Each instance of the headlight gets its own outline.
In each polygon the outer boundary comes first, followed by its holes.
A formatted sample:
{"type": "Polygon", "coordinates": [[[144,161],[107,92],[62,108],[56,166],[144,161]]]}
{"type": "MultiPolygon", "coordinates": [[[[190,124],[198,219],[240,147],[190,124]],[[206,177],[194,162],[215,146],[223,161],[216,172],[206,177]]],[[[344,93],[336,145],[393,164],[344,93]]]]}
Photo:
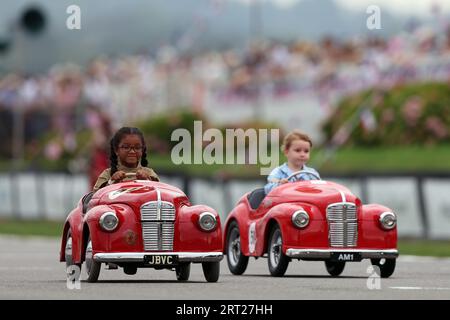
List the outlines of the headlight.
{"type": "Polygon", "coordinates": [[[397,219],[395,214],[391,212],[385,212],[381,214],[379,220],[381,227],[386,230],[390,230],[394,228],[395,228],[397,219]]]}
{"type": "Polygon", "coordinates": [[[205,231],[211,231],[216,227],[217,223],[217,221],[215,217],[212,213],[208,212],[204,212],[202,213],[201,213],[199,218],[198,223],[201,229],[205,231]]]}
{"type": "Polygon", "coordinates": [[[100,217],[99,222],[100,226],[106,231],[113,231],[117,226],[119,221],[115,213],[113,212],[106,212],[100,217]]]}
{"type": "Polygon", "coordinates": [[[308,213],[302,209],[297,211],[296,211],[292,214],[292,218],[291,218],[294,225],[299,228],[305,228],[309,223],[309,218],[310,220],[308,213]]]}

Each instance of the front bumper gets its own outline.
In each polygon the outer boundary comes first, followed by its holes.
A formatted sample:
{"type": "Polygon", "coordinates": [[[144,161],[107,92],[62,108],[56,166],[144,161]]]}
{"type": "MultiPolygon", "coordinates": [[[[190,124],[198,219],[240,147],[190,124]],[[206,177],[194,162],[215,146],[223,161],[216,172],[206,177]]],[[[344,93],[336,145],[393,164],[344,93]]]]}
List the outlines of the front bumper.
{"type": "Polygon", "coordinates": [[[124,253],[98,253],[94,255],[94,260],[98,262],[106,263],[137,262],[144,262],[144,256],[176,255],[179,262],[214,262],[219,261],[223,259],[223,252],[126,252],[124,253]]]}
{"type": "Polygon", "coordinates": [[[361,254],[362,259],[373,258],[397,258],[399,254],[397,249],[392,249],[381,250],[363,249],[349,249],[345,248],[339,249],[296,249],[290,248],[286,250],[286,255],[291,258],[310,259],[329,259],[332,253],[357,253],[361,254]]]}

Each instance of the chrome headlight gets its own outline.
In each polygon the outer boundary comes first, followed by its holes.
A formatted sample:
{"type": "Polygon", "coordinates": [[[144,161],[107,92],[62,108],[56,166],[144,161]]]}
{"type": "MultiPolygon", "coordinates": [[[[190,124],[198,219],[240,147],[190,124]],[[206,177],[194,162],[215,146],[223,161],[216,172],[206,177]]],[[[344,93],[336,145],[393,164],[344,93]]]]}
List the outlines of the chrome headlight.
{"type": "Polygon", "coordinates": [[[302,209],[300,210],[298,210],[293,213],[291,219],[294,225],[299,228],[305,228],[309,223],[310,218],[307,212],[302,209]]]}
{"type": "Polygon", "coordinates": [[[383,212],[380,216],[379,221],[382,228],[386,230],[390,230],[394,228],[395,228],[397,221],[396,215],[394,213],[390,212],[383,212]]]}
{"type": "Polygon", "coordinates": [[[201,229],[205,231],[212,231],[217,225],[217,221],[215,217],[212,213],[208,212],[204,212],[200,214],[199,218],[198,223],[201,229]]]}
{"type": "Polygon", "coordinates": [[[117,226],[119,221],[115,213],[113,212],[106,212],[100,217],[99,222],[100,226],[106,231],[113,231],[117,226]]]}

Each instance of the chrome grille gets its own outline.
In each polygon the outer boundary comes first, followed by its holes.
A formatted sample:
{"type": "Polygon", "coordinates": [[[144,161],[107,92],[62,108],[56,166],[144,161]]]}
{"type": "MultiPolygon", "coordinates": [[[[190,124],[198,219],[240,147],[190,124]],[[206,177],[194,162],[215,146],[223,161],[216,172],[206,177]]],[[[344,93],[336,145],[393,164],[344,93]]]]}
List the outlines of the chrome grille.
{"type": "Polygon", "coordinates": [[[144,247],[144,251],[173,251],[173,246],[174,226],[173,222],[155,222],[143,221],[142,224],[144,247]]]}
{"type": "Polygon", "coordinates": [[[167,221],[175,221],[175,209],[173,204],[169,202],[163,201],[152,201],[145,204],[141,206],[141,221],[160,221],[162,220],[167,221]]]}
{"type": "Polygon", "coordinates": [[[357,244],[358,227],[357,218],[357,210],[355,204],[343,202],[345,203],[338,203],[332,204],[327,207],[327,219],[329,227],[329,236],[330,246],[335,247],[355,247],[357,244]]]}
{"type": "Polygon", "coordinates": [[[172,203],[160,200],[160,195],[158,191],[158,201],[153,201],[143,204],[140,211],[141,215],[142,233],[143,237],[144,249],[146,251],[172,251],[173,249],[174,228],[175,214],[175,208],[172,203]]]}

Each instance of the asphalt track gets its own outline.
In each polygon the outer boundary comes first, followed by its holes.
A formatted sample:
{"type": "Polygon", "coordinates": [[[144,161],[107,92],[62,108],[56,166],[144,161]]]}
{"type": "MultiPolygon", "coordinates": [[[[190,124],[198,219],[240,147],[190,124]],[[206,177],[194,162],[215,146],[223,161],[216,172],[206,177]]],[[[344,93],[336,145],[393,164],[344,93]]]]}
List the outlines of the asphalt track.
{"type": "Polygon", "coordinates": [[[348,263],[341,277],[333,278],[328,275],[322,262],[292,261],[284,278],[276,278],[269,276],[266,259],[251,259],[245,275],[235,276],[229,272],[225,258],[221,263],[221,275],[217,283],[206,283],[200,264],[192,264],[189,282],[177,282],[175,272],[166,270],[138,269],[137,274],[132,276],[124,274],[122,270],[101,270],[99,281],[95,283],[80,282],[80,288],[68,289],[64,263],[60,263],[58,258],[59,239],[32,237],[23,238],[12,236],[0,236],[0,299],[5,300],[13,299],[68,300],[117,299],[182,300],[186,299],[201,300],[279,300],[319,300],[371,300],[450,299],[450,259],[426,258],[402,256],[398,259],[396,271],[389,279],[379,279],[369,278],[370,265],[368,259],[358,263],[348,263]]]}

